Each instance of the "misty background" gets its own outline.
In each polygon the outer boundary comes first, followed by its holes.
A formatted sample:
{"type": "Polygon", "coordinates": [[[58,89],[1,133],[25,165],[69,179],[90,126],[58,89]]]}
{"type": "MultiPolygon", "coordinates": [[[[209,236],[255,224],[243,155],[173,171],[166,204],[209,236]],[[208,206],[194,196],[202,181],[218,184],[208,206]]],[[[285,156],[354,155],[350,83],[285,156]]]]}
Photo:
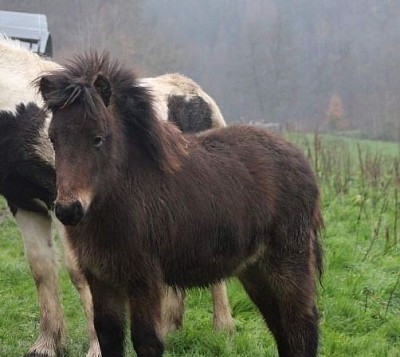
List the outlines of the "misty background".
{"type": "Polygon", "coordinates": [[[400,124],[400,1],[396,0],[133,0],[0,0],[0,10],[42,13],[46,15],[53,40],[54,60],[62,62],[73,54],[95,48],[99,50],[109,49],[114,58],[135,69],[140,76],[154,76],[169,72],[179,72],[194,79],[217,101],[228,123],[253,121],[278,123],[291,130],[330,130],[374,139],[399,140],[400,124]]]}

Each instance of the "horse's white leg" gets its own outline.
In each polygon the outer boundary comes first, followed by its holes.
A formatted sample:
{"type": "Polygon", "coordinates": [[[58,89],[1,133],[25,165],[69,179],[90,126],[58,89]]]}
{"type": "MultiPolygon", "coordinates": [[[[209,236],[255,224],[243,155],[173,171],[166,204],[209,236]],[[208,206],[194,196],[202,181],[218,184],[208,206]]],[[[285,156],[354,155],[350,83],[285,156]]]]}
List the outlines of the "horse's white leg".
{"type": "Polygon", "coordinates": [[[40,334],[36,342],[30,349],[28,353],[29,356],[52,357],[56,356],[57,352],[62,349],[64,342],[65,326],[58,293],[58,266],[57,253],[55,248],[51,230],[51,219],[40,214],[27,211],[22,209],[18,209],[15,216],[17,222],[23,236],[25,251],[36,286],[40,311],[40,334]]]}
{"type": "Polygon", "coordinates": [[[183,321],[184,309],[184,303],[185,293],[183,290],[166,287],[166,291],[162,303],[162,334],[163,336],[178,329],[182,326],[183,321]]]}
{"type": "Polygon", "coordinates": [[[92,299],[88,283],[80,269],[78,263],[70,245],[66,237],[63,225],[57,220],[53,214],[53,219],[55,223],[63,245],[65,265],[73,284],[79,293],[86,319],[86,325],[89,337],[89,349],[86,357],[101,357],[101,353],[100,348],[94,326],[93,306],[92,299]]]}
{"type": "Polygon", "coordinates": [[[231,313],[231,311],[227,294],[227,291],[225,282],[220,282],[212,285],[211,289],[213,302],[213,323],[214,329],[219,330],[233,331],[234,327],[234,322],[231,313]]]}

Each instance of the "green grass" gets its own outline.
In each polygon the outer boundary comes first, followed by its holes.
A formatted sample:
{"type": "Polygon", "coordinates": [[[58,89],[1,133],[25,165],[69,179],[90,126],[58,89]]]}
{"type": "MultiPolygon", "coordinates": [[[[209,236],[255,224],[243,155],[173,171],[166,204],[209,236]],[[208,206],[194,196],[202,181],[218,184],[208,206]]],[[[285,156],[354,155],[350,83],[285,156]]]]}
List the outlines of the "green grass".
{"type": "MultiPolygon", "coordinates": [[[[335,135],[329,134],[323,134],[323,141],[338,144],[344,144],[349,147],[350,151],[355,153],[357,149],[357,145],[361,145],[362,148],[370,151],[373,153],[378,153],[388,157],[400,156],[400,143],[391,142],[365,139],[358,139],[356,140],[349,137],[343,137],[335,135]]],[[[287,135],[291,141],[301,144],[306,139],[313,140],[315,134],[290,133],[287,135]]]]}
{"type": "MultiPolygon", "coordinates": [[[[398,146],[394,144],[382,143],[382,148],[376,149],[375,143],[367,141],[357,141],[364,150],[376,150],[386,158],[382,162],[376,187],[374,181],[363,180],[357,161],[357,142],[333,137],[323,137],[323,144],[327,147],[346,147],[352,156],[351,167],[346,175],[340,172],[335,174],[351,177],[338,183],[320,172],[323,195],[323,209],[326,227],[322,240],[325,250],[325,270],[323,286],[319,288],[318,304],[321,316],[321,340],[320,357],[400,357],[400,250],[399,221],[395,232],[395,215],[399,215],[399,203],[394,201],[396,187],[400,190],[390,173],[392,161],[397,158],[398,146]]],[[[232,335],[212,331],[211,299],[209,290],[194,289],[189,293],[183,329],[170,335],[166,342],[166,357],[233,356],[252,357],[263,356],[272,357],[277,355],[273,339],[265,327],[258,313],[236,281],[231,280],[228,287],[230,300],[236,324],[236,332],[232,335]]],[[[0,357],[13,357],[22,356],[36,339],[38,331],[39,316],[34,285],[24,256],[22,241],[14,221],[11,217],[4,218],[5,202],[0,200],[0,357]]],[[[68,329],[68,357],[84,356],[88,346],[82,310],[76,293],[63,269],[61,273],[61,293],[68,329]]],[[[326,150],[326,154],[341,155],[334,150],[326,150]]],[[[303,139],[295,138],[301,144],[303,139]]]]}

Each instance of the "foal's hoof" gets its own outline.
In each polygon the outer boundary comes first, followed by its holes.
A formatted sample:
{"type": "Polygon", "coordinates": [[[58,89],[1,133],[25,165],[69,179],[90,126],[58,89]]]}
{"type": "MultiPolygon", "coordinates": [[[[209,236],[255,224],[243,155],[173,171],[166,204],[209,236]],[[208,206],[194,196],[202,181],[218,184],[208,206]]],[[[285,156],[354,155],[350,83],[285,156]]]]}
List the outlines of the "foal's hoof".
{"type": "Polygon", "coordinates": [[[138,357],[162,357],[163,353],[163,349],[161,347],[161,349],[157,346],[153,347],[146,347],[138,348],[136,351],[138,357]]]}

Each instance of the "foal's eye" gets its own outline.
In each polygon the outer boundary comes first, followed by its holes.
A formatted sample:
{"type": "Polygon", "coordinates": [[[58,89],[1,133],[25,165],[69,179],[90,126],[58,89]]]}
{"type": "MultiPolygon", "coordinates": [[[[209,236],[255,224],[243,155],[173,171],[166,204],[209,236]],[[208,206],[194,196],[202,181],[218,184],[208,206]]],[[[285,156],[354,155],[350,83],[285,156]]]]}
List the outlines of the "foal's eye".
{"type": "Polygon", "coordinates": [[[104,140],[104,138],[100,136],[98,136],[94,138],[93,143],[94,147],[98,148],[103,144],[104,140]]]}

